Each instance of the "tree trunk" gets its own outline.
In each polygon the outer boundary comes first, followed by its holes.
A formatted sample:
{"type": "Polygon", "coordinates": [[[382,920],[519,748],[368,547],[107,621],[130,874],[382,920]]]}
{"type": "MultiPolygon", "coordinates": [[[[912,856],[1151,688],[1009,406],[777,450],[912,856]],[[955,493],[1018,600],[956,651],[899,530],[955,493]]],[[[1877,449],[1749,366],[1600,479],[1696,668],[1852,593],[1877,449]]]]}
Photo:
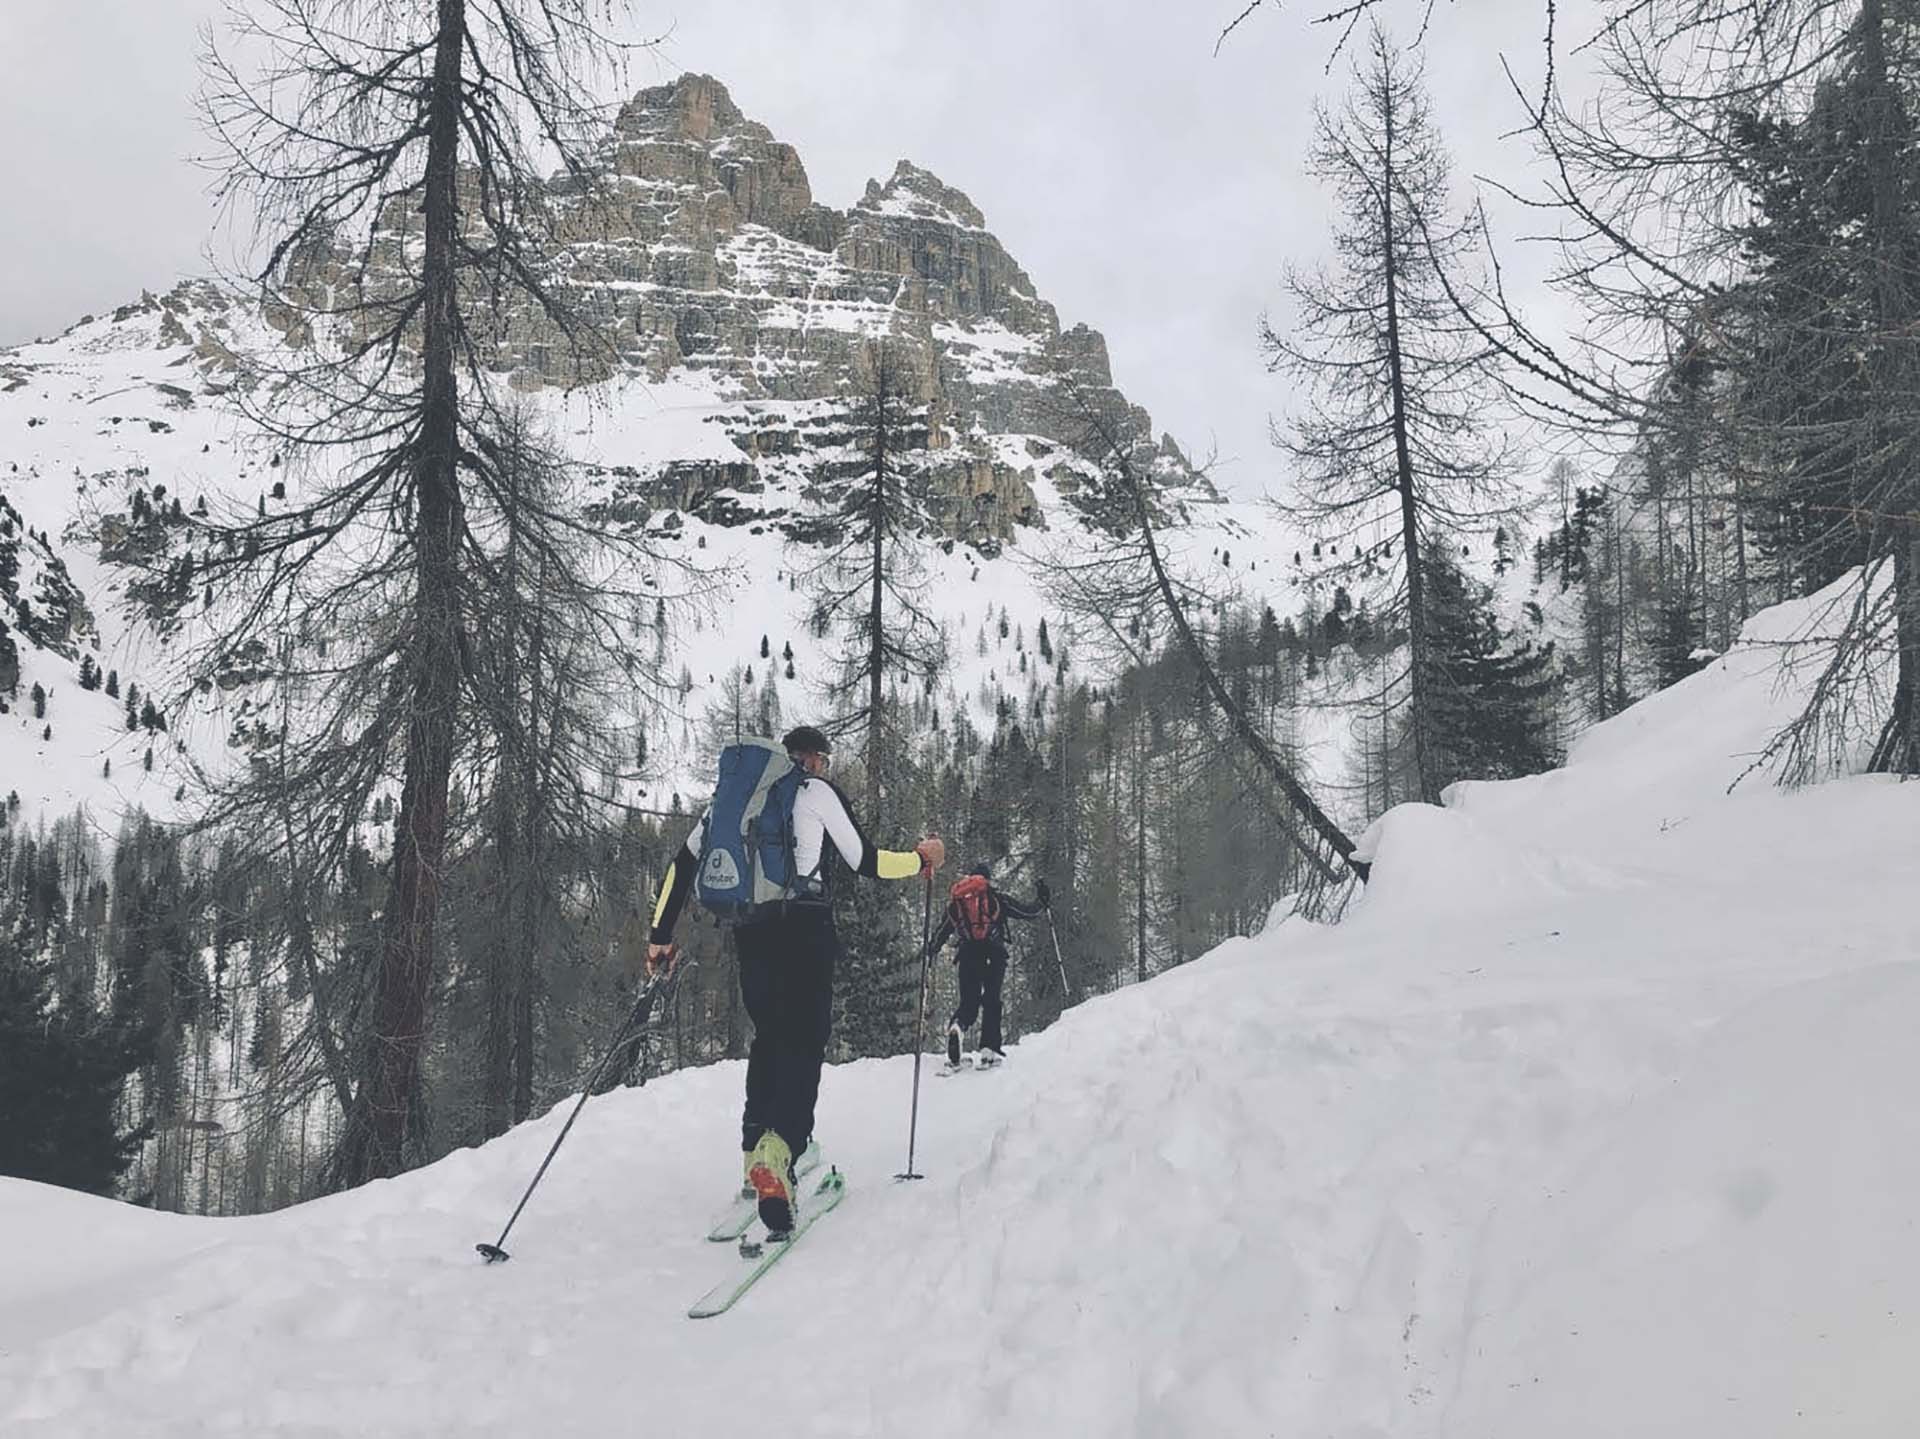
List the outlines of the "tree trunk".
{"type": "Polygon", "coordinates": [[[866,746],[869,822],[877,822],[882,796],[881,767],[883,754],[882,715],[885,650],[884,635],[884,568],[887,512],[885,488],[888,458],[887,439],[887,415],[888,359],[883,349],[876,359],[873,441],[873,475],[870,507],[871,545],[871,584],[868,621],[868,704],[866,746]]]}
{"type": "Polygon", "coordinates": [[[1147,979],[1147,837],[1145,779],[1148,755],[1144,696],[1135,717],[1134,763],[1132,767],[1132,800],[1135,848],[1134,861],[1135,883],[1136,977],[1143,982],[1147,979]]]}
{"type": "Polygon", "coordinates": [[[519,840],[524,803],[522,792],[527,757],[518,739],[521,696],[519,657],[519,613],[524,587],[520,572],[519,485],[523,479],[514,456],[506,459],[505,490],[506,547],[502,562],[500,634],[500,692],[495,698],[498,713],[493,838],[493,920],[486,937],[485,1014],[482,1105],[483,1133],[490,1138],[504,1133],[512,1120],[513,1017],[518,867],[522,862],[519,840]]]}
{"type": "Polygon", "coordinates": [[[1896,519],[1908,532],[1895,538],[1894,575],[1898,661],[1892,710],[1872,759],[1871,768],[1876,772],[1908,774],[1920,773],[1920,513],[1910,512],[1896,519]]]}
{"type": "Polygon", "coordinates": [[[503,743],[495,809],[494,874],[496,887],[494,921],[485,940],[487,951],[482,1109],[483,1133],[490,1138],[504,1133],[511,1122],[513,943],[517,933],[514,922],[517,850],[518,807],[516,800],[517,777],[512,773],[517,761],[503,743]]]}
{"type": "Polygon", "coordinates": [[[1393,93],[1389,87],[1383,113],[1382,246],[1386,308],[1391,421],[1394,440],[1397,488],[1400,498],[1403,556],[1407,574],[1410,674],[1409,702],[1415,773],[1421,801],[1438,805],[1440,794],[1429,744],[1428,639],[1415,482],[1411,457],[1398,316],[1399,296],[1398,252],[1392,201],[1396,180],[1394,149],[1395,121],[1393,93]]]}
{"type": "Polygon", "coordinates": [[[425,194],[422,418],[412,462],[416,586],[409,671],[409,712],[401,799],[395,834],[392,890],[386,915],[365,1075],[342,1147],[341,1177],[351,1184],[400,1172],[423,1049],[443,870],[458,681],[458,539],[462,518],[458,488],[459,400],[455,367],[457,181],[465,0],[438,0],[439,23],[429,115],[425,194]]]}
{"type": "Polygon", "coordinates": [[[1736,591],[1735,597],[1736,621],[1729,629],[1726,647],[1730,648],[1744,621],[1752,614],[1744,517],[1746,505],[1743,476],[1736,466],[1734,478],[1734,504],[1733,541],[1735,548],[1735,569],[1736,591]]]}
{"type": "MultiPolygon", "coordinates": [[[[1869,97],[1865,154],[1873,199],[1871,219],[1877,340],[1869,369],[1873,416],[1884,416],[1892,406],[1911,404],[1907,362],[1913,318],[1902,269],[1904,186],[1897,131],[1899,102],[1886,51],[1888,23],[1883,0],[1863,0],[1860,14],[1861,66],[1869,97]]],[[[1870,761],[1877,772],[1920,773],[1920,512],[1908,467],[1912,447],[1894,440],[1883,420],[1876,420],[1868,451],[1882,468],[1872,487],[1882,514],[1874,523],[1891,529],[1897,665],[1891,713],[1870,761]]]]}
{"type": "MultiPolygon", "coordinates": [[[[1280,759],[1224,687],[1190,625],[1160,555],[1142,479],[1133,472],[1130,456],[1116,455],[1132,499],[1143,542],[1156,585],[1183,646],[1213,700],[1253,757],[1322,840],[1363,880],[1369,867],[1354,858],[1355,843],[1326,815],[1280,759]]],[[[1303,854],[1325,881],[1335,883],[1339,877],[1322,855],[1302,849],[1303,854]]],[[[1285,829],[1290,837],[1294,836],[1290,824],[1285,829]]]]}
{"type": "Polygon", "coordinates": [[[1709,609],[1697,481],[1700,461],[1700,418],[1697,387],[1683,374],[1686,385],[1684,417],[1680,453],[1685,491],[1688,553],[1683,612],[1688,616],[1689,631],[1685,639],[1688,650],[1686,662],[1690,669],[1692,652],[1704,642],[1709,630],[1708,617],[1709,609]]]}
{"type": "Polygon", "coordinates": [[[1610,523],[1612,528],[1615,577],[1615,608],[1613,618],[1614,657],[1613,678],[1615,689],[1610,712],[1617,713],[1626,707],[1625,639],[1628,617],[1626,590],[1626,575],[1627,557],[1618,514],[1619,496],[1609,504],[1610,523]]]}
{"type": "Polygon", "coordinates": [[[531,1116],[535,1044],[534,1005],[537,964],[543,949],[542,940],[550,890],[549,864],[552,848],[548,816],[547,753],[542,744],[552,744],[553,729],[549,723],[545,741],[542,737],[543,714],[551,715],[555,708],[543,706],[547,678],[543,675],[546,560],[543,555],[536,594],[541,600],[536,606],[530,648],[533,665],[527,721],[527,760],[524,789],[526,822],[523,873],[510,877],[518,904],[515,948],[511,970],[513,985],[513,1116],[516,1124],[531,1116]]]}

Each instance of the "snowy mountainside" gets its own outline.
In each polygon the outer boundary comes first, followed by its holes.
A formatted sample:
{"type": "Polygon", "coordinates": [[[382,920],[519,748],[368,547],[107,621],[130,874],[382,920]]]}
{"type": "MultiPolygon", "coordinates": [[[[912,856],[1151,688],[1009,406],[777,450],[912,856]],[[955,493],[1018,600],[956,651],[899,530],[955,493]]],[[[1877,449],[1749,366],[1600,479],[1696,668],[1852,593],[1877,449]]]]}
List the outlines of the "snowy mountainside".
{"type": "Polygon", "coordinates": [[[1908,1213],[1920,1170],[1911,1016],[1920,1000],[1920,924],[1909,895],[1920,852],[1920,787],[1864,776],[1786,793],[1736,779],[1805,684],[1773,643],[1815,619],[1813,601],[1758,616],[1734,652],[1589,733],[1564,770],[1391,810],[1367,837],[1376,879],[1339,927],[1283,920],[1163,976],[1087,1003],[1016,1045],[1002,1070],[922,1085],[917,1185],[892,1184],[906,1139],[908,1058],[831,1067],[822,1086],[821,1138],[852,1194],[732,1315],[693,1324],[684,1307],[736,1259],[698,1236],[737,1178],[738,1064],[686,1071],[591,1102],[509,1241],[511,1264],[484,1268],[470,1246],[494,1236],[565,1117],[566,1103],[497,1141],[396,1179],[256,1219],[212,1221],[148,1213],[17,1181],[0,1181],[0,1222],[33,1242],[0,1272],[0,1426],[26,1439],[120,1434],[599,1434],[639,1416],[663,1433],[731,1433],[769,1401],[801,1432],[860,1435],[1307,1433],[1447,1439],[1763,1439],[1791,1435],[1905,1436],[1920,1408],[1913,1347],[1920,1246],[1908,1213]]]}
{"type": "Polygon", "coordinates": [[[161,301],[149,296],[106,317],[89,317],[57,340],[0,353],[0,625],[10,626],[19,669],[0,721],[0,774],[30,814],[84,805],[105,822],[135,804],[163,814],[190,773],[170,735],[126,719],[127,691],[158,696],[167,683],[166,634],[146,624],[140,570],[126,562],[163,552],[187,523],[184,507],[252,484],[267,462],[247,457],[222,409],[229,306],[212,286],[184,285],[161,301]],[[44,715],[34,714],[33,686],[44,692],[44,715]],[[83,687],[82,670],[99,672],[95,688],[83,687]]]}
{"type": "MultiPolygon", "coordinates": [[[[1215,587],[1289,607],[1279,556],[1296,548],[1259,504],[1225,500],[1114,386],[1104,341],[1085,325],[1065,328],[965,195],[905,161],[845,213],[815,202],[797,153],[743,114],[716,80],[693,75],[637,95],[616,120],[599,159],[620,200],[611,230],[556,254],[587,305],[622,335],[620,364],[591,384],[572,388],[537,314],[511,315],[501,356],[510,378],[608,497],[646,512],[656,548],[704,573],[702,583],[662,571],[659,593],[685,595],[663,652],[640,625],[634,639],[679,685],[667,723],[648,726],[654,782],[632,798],[660,802],[691,772],[701,722],[736,666],[776,680],[786,722],[819,714],[832,638],[814,633],[800,575],[819,561],[820,516],[859,459],[858,415],[875,340],[887,341],[924,419],[908,462],[925,486],[929,528],[917,545],[927,602],[946,629],[951,664],[935,703],[990,728],[998,692],[1031,714],[1052,681],[1025,651],[1050,610],[1032,560],[1082,547],[1099,523],[1100,457],[1088,448],[1086,415],[1152,450],[1170,547],[1215,587]]],[[[32,561],[15,579],[0,568],[0,605],[20,654],[18,691],[0,728],[0,767],[30,812],[55,813],[82,802],[104,821],[135,802],[164,816],[199,774],[219,771],[232,725],[252,703],[243,683],[197,695],[176,714],[178,654],[199,630],[192,574],[198,515],[266,512],[299,496],[302,478],[240,420],[236,394],[250,358],[302,352],[315,341],[302,325],[203,282],[87,319],[57,338],[0,352],[0,495],[31,536],[10,542],[32,561]],[[127,718],[122,698],[79,688],[85,660],[161,702],[166,730],[127,718]],[[72,596],[65,623],[38,622],[57,594],[72,596]],[[43,719],[25,701],[35,682],[48,696],[43,719]]],[[[337,256],[316,261],[305,283],[322,300],[354,279],[337,256]]],[[[392,246],[404,246],[410,217],[392,215],[392,246]]],[[[395,252],[375,245],[371,284],[395,252]]],[[[1078,649],[1054,615],[1056,641],[1078,649]]]]}

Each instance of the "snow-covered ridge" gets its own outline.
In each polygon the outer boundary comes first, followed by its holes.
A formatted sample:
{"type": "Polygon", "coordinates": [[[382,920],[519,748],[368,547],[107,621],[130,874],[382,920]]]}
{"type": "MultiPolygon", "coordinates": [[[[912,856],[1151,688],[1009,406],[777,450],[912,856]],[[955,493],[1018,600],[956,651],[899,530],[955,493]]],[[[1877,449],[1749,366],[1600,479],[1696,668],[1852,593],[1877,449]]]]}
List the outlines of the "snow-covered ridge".
{"type": "MultiPolygon", "coordinates": [[[[0,498],[17,533],[0,541],[16,556],[13,599],[41,621],[27,626],[8,608],[20,668],[11,713],[0,717],[0,766],[30,821],[84,804],[107,831],[131,804],[165,816],[199,772],[218,769],[240,694],[212,693],[206,713],[175,714],[165,734],[127,725],[122,696],[81,689],[83,663],[170,704],[178,643],[190,636],[196,604],[163,613],[141,599],[150,565],[165,570],[193,550],[195,516],[284,505],[295,478],[238,418],[223,357],[283,342],[261,322],[185,287],[6,355],[10,387],[0,391],[0,498]],[[27,699],[37,683],[47,696],[44,716],[27,699]]],[[[713,373],[680,368],[661,381],[626,374],[595,390],[535,396],[579,458],[609,486],[642,485],[658,546],[698,566],[714,585],[686,612],[664,658],[667,672],[686,676],[675,714],[649,728],[662,779],[638,800],[666,800],[700,718],[737,665],[778,690],[792,720],[812,713],[830,665],[831,637],[814,634],[787,537],[819,504],[819,474],[859,448],[842,400],[743,396],[713,373]],[[761,656],[761,641],[794,655],[793,677],[761,656]]],[[[920,546],[935,611],[948,629],[953,665],[937,699],[946,715],[968,711],[989,728],[999,689],[1031,702],[1042,677],[1020,674],[1015,642],[1000,637],[987,615],[1008,612],[1014,637],[1033,634],[1051,608],[1028,561],[1043,548],[1070,544],[1080,522],[1070,496],[1097,468],[1056,438],[978,428],[941,451],[963,465],[947,523],[963,542],[920,546]],[[996,631],[986,654],[973,645],[976,632],[996,631]]],[[[1191,492],[1184,546],[1205,554],[1263,517],[1220,504],[1202,485],[1191,492]]],[[[942,325],[951,354],[977,349],[1000,365],[1032,344],[994,321],[942,325]]]]}

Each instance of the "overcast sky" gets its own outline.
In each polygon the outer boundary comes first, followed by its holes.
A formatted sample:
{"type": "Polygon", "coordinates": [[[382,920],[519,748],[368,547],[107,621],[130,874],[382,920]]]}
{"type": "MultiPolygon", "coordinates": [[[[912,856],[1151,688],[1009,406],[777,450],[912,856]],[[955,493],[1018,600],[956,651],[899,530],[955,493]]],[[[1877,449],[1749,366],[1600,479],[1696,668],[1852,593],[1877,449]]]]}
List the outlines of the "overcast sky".
{"type": "MultiPolygon", "coordinates": [[[[1256,12],[1215,57],[1215,38],[1244,0],[674,0],[635,0],[634,31],[670,36],[630,66],[630,89],[698,70],[721,78],[743,110],[800,151],[818,200],[844,208],[907,157],[969,194],[1066,324],[1085,321],[1107,334],[1118,383],[1196,456],[1218,452],[1220,480],[1245,494],[1270,485],[1279,462],[1267,439],[1267,417],[1285,402],[1256,345],[1260,313],[1281,306],[1278,280],[1288,260],[1311,259],[1326,245],[1328,206],[1302,168],[1313,100],[1342,86],[1346,62],[1325,73],[1331,35],[1305,23],[1309,0],[1256,12]]],[[[199,27],[220,15],[218,0],[0,0],[0,345],[56,332],[78,319],[202,271],[212,222],[207,174],[189,161],[207,148],[192,113],[199,27]]],[[[1525,168],[1525,147],[1499,138],[1518,118],[1499,67],[1503,50],[1524,75],[1538,73],[1542,0],[1473,0],[1440,6],[1425,46],[1428,75],[1463,197],[1475,172],[1516,178],[1525,168]]],[[[1384,17],[1411,25],[1423,0],[1386,0],[1384,17]]]]}

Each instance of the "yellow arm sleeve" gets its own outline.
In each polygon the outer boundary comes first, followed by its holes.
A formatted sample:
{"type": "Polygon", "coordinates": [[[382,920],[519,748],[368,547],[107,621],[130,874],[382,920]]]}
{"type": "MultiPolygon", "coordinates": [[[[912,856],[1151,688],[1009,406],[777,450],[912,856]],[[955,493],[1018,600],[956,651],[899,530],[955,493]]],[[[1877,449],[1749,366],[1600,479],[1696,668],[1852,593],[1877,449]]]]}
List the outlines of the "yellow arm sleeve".
{"type": "Polygon", "coordinates": [[[922,870],[922,860],[917,852],[909,851],[903,852],[878,849],[876,853],[876,873],[880,879],[897,880],[917,877],[922,870]]]}
{"type": "Polygon", "coordinates": [[[675,857],[662,881],[653,914],[650,937],[651,942],[663,944],[670,942],[673,930],[685,901],[692,889],[698,862],[689,848],[684,845],[675,857]]]}

